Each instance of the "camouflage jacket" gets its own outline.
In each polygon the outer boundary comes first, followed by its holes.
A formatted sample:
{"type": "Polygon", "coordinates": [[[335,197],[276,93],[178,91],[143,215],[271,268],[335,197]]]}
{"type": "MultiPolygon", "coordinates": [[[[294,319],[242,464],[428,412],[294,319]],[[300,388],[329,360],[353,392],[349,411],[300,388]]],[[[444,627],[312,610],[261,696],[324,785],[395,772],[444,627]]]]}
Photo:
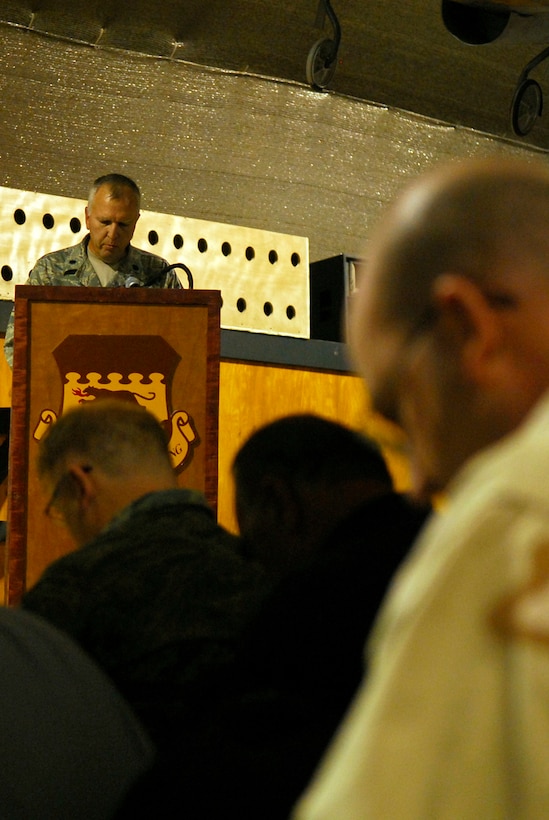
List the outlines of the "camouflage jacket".
{"type": "MultiPolygon", "coordinates": [[[[87,250],[89,234],[79,244],[44,255],[37,262],[31,271],[26,284],[33,285],[48,285],[101,287],[101,282],[88,257],[87,250]]],[[[174,270],[164,276],[160,276],[162,269],[168,265],[167,261],[156,255],[136,248],[130,245],[127,254],[119,264],[117,274],[107,287],[125,287],[128,277],[134,277],[145,286],[176,288],[181,286],[174,270]]],[[[11,367],[13,363],[14,323],[14,312],[12,311],[7,327],[4,344],[4,351],[7,360],[11,367]]]]}

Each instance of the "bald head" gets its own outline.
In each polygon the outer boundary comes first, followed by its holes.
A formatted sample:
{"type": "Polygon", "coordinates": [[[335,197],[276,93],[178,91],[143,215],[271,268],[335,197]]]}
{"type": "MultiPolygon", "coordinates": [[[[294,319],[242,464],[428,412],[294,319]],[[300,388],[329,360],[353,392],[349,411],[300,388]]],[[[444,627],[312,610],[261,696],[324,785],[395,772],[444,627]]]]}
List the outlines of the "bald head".
{"type": "Polygon", "coordinates": [[[419,321],[431,298],[433,281],[441,274],[449,271],[463,275],[481,283],[502,281],[506,271],[517,264],[549,276],[549,167],[543,163],[497,158],[456,162],[440,166],[411,182],[390,208],[374,236],[369,253],[368,275],[379,276],[379,306],[385,318],[413,325],[419,321]]]}
{"type": "Polygon", "coordinates": [[[549,385],[549,169],[544,163],[498,158],[460,161],[440,166],[406,185],[373,234],[361,271],[349,323],[349,344],[357,366],[369,385],[375,408],[401,424],[415,443],[417,484],[440,490],[469,456],[516,428],[549,385]]]}

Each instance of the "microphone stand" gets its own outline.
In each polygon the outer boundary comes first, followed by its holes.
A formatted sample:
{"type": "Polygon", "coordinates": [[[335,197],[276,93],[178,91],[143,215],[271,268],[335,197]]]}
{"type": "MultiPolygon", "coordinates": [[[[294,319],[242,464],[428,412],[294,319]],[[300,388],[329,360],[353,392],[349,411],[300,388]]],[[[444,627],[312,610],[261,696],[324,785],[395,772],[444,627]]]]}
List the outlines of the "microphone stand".
{"type": "Polygon", "coordinates": [[[136,277],[132,275],[128,276],[125,281],[125,288],[142,287],[152,287],[170,272],[178,268],[182,269],[186,273],[188,284],[188,288],[193,289],[194,285],[192,271],[183,263],[177,263],[169,264],[152,277],[142,282],[136,277]]]}

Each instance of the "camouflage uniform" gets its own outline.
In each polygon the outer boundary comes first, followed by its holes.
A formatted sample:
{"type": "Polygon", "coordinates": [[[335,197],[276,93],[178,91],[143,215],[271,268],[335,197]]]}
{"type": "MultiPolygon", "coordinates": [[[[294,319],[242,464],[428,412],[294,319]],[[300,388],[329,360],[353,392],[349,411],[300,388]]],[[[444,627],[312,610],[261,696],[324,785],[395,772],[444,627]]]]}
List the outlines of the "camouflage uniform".
{"type": "MultiPolygon", "coordinates": [[[[79,244],[47,254],[40,258],[30,273],[26,285],[49,285],[101,287],[101,282],[88,257],[87,250],[89,239],[88,234],[79,244]]],[[[117,265],[117,274],[107,287],[124,287],[129,276],[134,277],[145,285],[149,280],[153,280],[155,287],[180,288],[179,280],[174,270],[160,280],[155,279],[168,264],[166,260],[156,255],[136,248],[130,245],[127,253],[117,265]]],[[[4,350],[7,361],[12,367],[13,359],[14,313],[12,311],[6,330],[4,350]]]]}

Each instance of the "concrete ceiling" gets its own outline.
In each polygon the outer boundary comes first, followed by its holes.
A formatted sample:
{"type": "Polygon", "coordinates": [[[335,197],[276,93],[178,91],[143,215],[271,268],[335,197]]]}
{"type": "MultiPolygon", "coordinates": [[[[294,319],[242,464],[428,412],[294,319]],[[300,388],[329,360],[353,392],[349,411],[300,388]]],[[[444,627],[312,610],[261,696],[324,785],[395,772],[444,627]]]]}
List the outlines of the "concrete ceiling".
{"type": "MultiPolygon", "coordinates": [[[[323,51],[314,45],[323,39],[337,45],[336,58],[322,77],[320,93],[335,93],[373,102],[549,150],[549,114],[544,109],[529,132],[520,136],[513,130],[510,114],[513,97],[526,65],[549,44],[549,6],[544,0],[495,0],[495,18],[458,18],[458,25],[476,45],[450,34],[448,22],[458,5],[466,15],[485,11],[473,0],[367,0],[283,0],[134,0],[130,5],[99,0],[37,0],[33,5],[15,0],[3,0],[0,9],[0,24],[16,25],[44,34],[106,48],[115,48],[306,84],[319,77],[317,66],[325,64],[323,51]],[[518,17],[513,8],[532,13],[532,17],[518,17]],[[518,20],[523,27],[517,32],[514,23],[518,20]],[[482,33],[477,37],[474,28],[478,26],[482,33]]],[[[534,67],[525,77],[536,82],[535,94],[549,93],[549,59],[534,67]]]]}

